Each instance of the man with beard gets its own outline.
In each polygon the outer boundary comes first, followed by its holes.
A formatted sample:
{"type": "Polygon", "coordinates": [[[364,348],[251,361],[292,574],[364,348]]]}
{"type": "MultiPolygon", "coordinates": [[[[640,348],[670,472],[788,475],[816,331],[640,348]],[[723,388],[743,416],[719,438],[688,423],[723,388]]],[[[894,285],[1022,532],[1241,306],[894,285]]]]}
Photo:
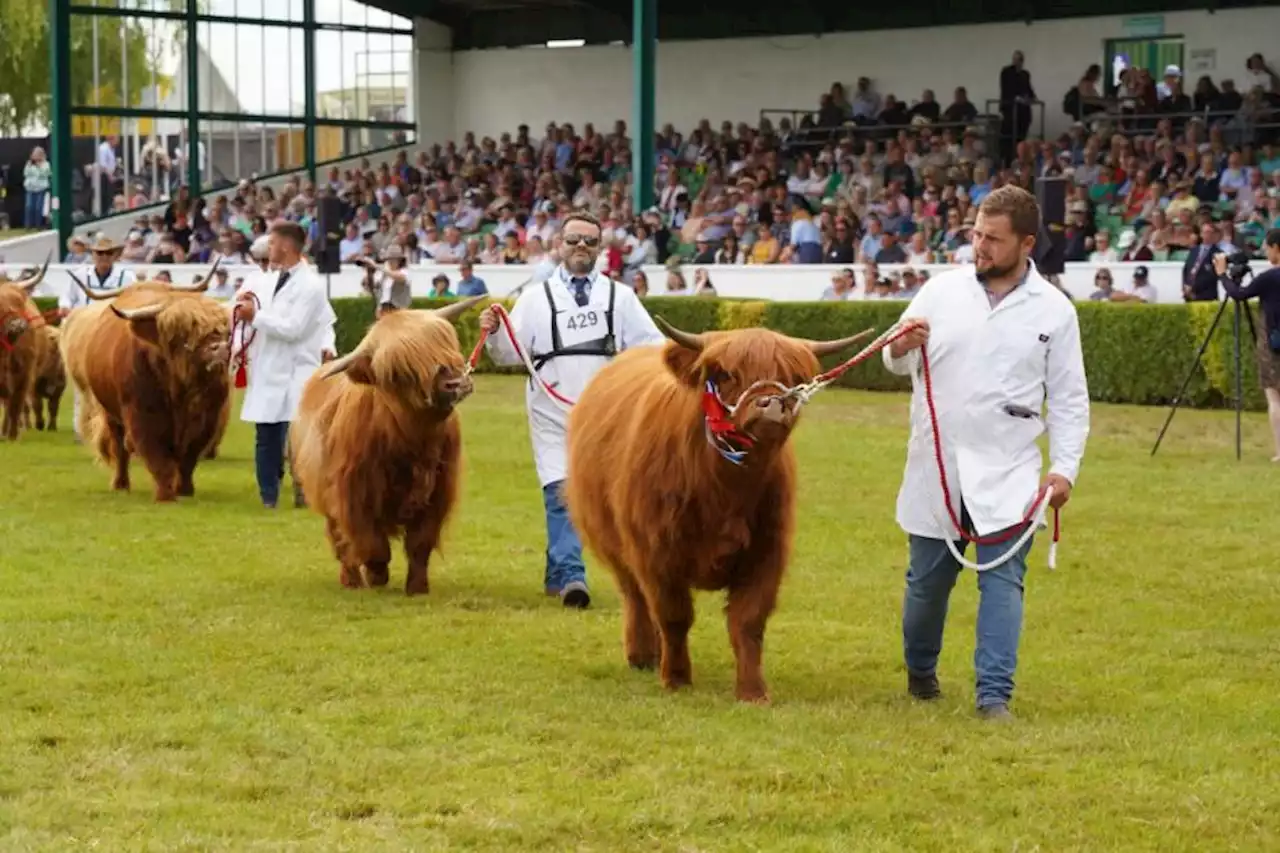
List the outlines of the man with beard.
{"type": "MultiPolygon", "coordinates": [[[[602,245],[601,223],[588,213],[571,213],[564,221],[559,264],[541,286],[524,289],[509,315],[515,336],[543,382],[567,399],[576,400],[593,376],[618,352],[632,347],[663,343],[665,339],[633,291],[594,271],[602,245]]],[[[566,475],[565,433],[568,406],[554,399],[532,377],[526,388],[526,404],[535,463],[542,488],[548,539],[544,582],[546,594],[560,597],[565,607],[586,608],[590,602],[580,540],[572,525],[562,498],[562,485],[566,475]]],[[[519,364],[522,360],[503,329],[494,304],[481,314],[480,325],[487,333],[486,348],[496,363],[519,364]]]]}
{"type": "Polygon", "coordinates": [[[943,471],[939,467],[923,382],[913,382],[907,460],[895,516],[910,540],[902,629],[909,693],[920,700],[940,696],[936,670],[950,594],[962,567],[943,538],[958,542],[961,555],[972,540],[977,546],[979,600],[975,657],[977,711],[985,719],[1009,719],[1022,617],[1024,580],[1031,538],[1013,553],[1028,525],[1024,521],[1042,482],[1052,490],[1048,501],[1055,510],[1067,503],[1080,469],[1089,429],[1090,407],[1076,310],[1070,299],[1038,274],[1031,259],[1041,219],[1034,195],[1010,184],[992,192],[982,201],[972,233],[974,263],[936,276],[923,286],[902,314],[912,331],[882,351],[886,368],[899,375],[916,375],[921,368],[921,348],[926,345],[943,471]],[[1050,471],[1041,481],[1042,457],[1036,441],[1048,426],[1050,471]],[[944,473],[951,499],[948,510],[941,482],[944,473]]]}

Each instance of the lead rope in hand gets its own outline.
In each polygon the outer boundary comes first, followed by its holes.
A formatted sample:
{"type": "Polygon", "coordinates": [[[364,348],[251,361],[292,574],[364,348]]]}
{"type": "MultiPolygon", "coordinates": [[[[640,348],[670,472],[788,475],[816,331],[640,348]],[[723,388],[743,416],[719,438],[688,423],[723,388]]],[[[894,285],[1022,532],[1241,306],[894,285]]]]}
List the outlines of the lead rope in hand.
{"type": "MultiPolygon", "coordinates": [[[[247,387],[247,374],[248,352],[249,348],[256,338],[256,329],[251,329],[248,323],[239,317],[240,307],[237,303],[232,309],[232,321],[228,344],[228,369],[235,371],[234,388],[242,389],[247,387]],[[235,342],[237,329],[241,330],[241,336],[243,343],[237,356],[235,349],[235,342]]],[[[254,304],[255,308],[260,308],[260,301],[255,293],[249,292],[250,297],[254,304]]]]}
{"type": "MultiPolygon", "coordinates": [[[[1020,527],[1025,527],[1015,544],[1001,556],[984,564],[966,560],[950,536],[944,536],[945,545],[959,564],[978,572],[986,571],[999,567],[1011,559],[1024,547],[1044,521],[1053,489],[1047,483],[1041,486],[1023,519],[1004,533],[983,537],[969,534],[964,529],[953,507],[946,475],[936,408],[933,395],[927,346],[920,349],[921,370],[924,386],[924,395],[929,416],[936,464],[946,509],[952,526],[963,540],[979,546],[1001,544],[1013,538],[1020,527]]],[[[1047,563],[1049,569],[1056,570],[1056,556],[1060,533],[1059,510],[1054,509],[1053,538],[1048,550],[1047,563]]],[[[935,503],[930,500],[929,505],[936,523],[946,526],[939,517],[935,503]]]]}
{"type": "MultiPolygon", "coordinates": [[[[576,403],[557,391],[539,375],[530,357],[520,345],[508,314],[502,305],[495,303],[493,304],[507,338],[526,368],[531,378],[563,411],[568,412],[576,403]]],[[[468,373],[473,372],[479,361],[481,353],[490,333],[481,328],[479,339],[468,361],[468,373]]]]}

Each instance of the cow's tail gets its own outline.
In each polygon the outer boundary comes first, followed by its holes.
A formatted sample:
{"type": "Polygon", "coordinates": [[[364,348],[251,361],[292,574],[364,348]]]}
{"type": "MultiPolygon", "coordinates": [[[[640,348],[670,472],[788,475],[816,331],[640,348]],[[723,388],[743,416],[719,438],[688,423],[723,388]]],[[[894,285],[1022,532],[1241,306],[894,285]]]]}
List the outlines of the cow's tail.
{"type": "Polygon", "coordinates": [[[86,445],[92,449],[99,462],[109,466],[114,465],[116,461],[105,411],[90,394],[83,395],[80,416],[80,433],[84,438],[86,445]]]}

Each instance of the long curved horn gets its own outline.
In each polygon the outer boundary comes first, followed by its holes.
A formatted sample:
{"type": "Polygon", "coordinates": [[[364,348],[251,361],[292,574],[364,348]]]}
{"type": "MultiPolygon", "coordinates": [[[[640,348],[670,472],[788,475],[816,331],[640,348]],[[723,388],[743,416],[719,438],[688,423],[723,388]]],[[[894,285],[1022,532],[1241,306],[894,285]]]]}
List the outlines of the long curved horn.
{"type": "Polygon", "coordinates": [[[874,326],[855,335],[837,340],[825,341],[806,341],[806,343],[815,356],[819,358],[836,353],[865,338],[874,331],[874,326]]]}
{"type": "Polygon", "coordinates": [[[112,311],[119,317],[128,321],[154,318],[165,309],[165,303],[156,303],[149,305],[132,309],[121,309],[115,303],[110,306],[112,311]]]}
{"type": "Polygon", "coordinates": [[[30,278],[14,282],[15,286],[24,289],[29,295],[34,289],[44,278],[52,257],[51,251],[43,265],[37,273],[30,278]]]}
{"type": "Polygon", "coordinates": [[[464,299],[439,309],[435,309],[432,313],[436,316],[451,322],[480,301],[486,298],[486,295],[481,294],[464,299]]]}
{"type": "Polygon", "coordinates": [[[703,350],[704,342],[701,336],[685,332],[674,327],[659,315],[654,315],[654,322],[666,336],[686,348],[698,351],[703,350]]]}
{"type": "Polygon", "coordinates": [[[219,254],[209,272],[201,279],[197,282],[191,285],[182,285],[170,283],[169,289],[176,292],[185,292],[198,293],[205,292],[209,287],[212,281],[214,275],[222,259],[221,253],[219,254]]]}
{"type": "Polygon", "coordinates": [[[358,350],[338,358],[321,367],[321,379],[330,379],[347,370],[351,365],[358,351],[358,350]]]}
{"type": "Polygon", "coordinates": [[[68,270],[67,274],[90,300],[98,301],[111,299],[120,294],[125,288],[118,288],[108,291],[96,291],[92,290],[78,277],[68,270]]]}

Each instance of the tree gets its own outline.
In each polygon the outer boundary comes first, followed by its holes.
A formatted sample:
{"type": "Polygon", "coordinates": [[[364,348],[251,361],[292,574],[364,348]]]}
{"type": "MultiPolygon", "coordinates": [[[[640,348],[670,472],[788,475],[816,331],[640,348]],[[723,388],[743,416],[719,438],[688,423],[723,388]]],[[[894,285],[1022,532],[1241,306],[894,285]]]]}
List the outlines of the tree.
{"type": "MultiPolygon", "coordinates": [[[[169,21],[111,16],[72,13],[70,39],[71,59],[71,106],[140,107],[142,92],[153,84],[153,69],[157,85],[170,82],[162,69],[162,59],[173,47],[173,26],[169,21]],[[97,78],[95,90],[95,42],[97,78]]],[[[17,136],[34,125],[49,123],[50,32],[47,0],[0,0],[0,88],[0,132],[17,136]]]]}

